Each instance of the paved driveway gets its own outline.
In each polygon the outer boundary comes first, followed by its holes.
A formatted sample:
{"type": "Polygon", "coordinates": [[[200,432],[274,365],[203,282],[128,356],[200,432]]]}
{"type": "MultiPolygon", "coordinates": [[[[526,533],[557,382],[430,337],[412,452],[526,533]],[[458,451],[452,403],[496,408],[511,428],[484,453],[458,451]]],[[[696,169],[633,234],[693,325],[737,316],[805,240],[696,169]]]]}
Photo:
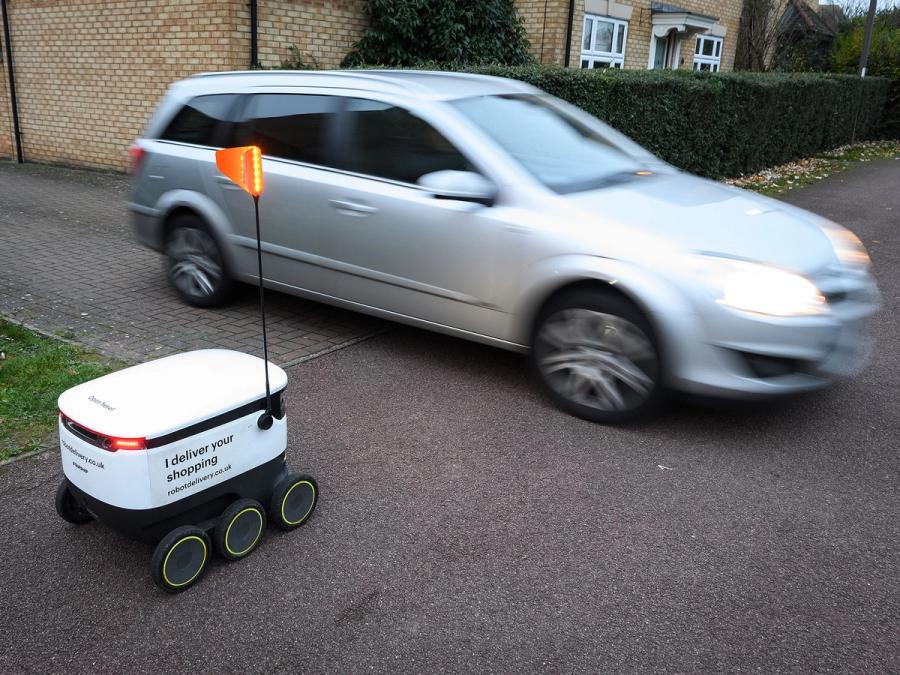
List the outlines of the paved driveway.
{"type": "MultiPolygon", "coordinates": [[[[125,210],[128,179],[121,175],[0,162],[0,313],[51,333],[71,338],[126,361],[136,362],[189,349],[220,347],[262,354],[256,291],[244,285],[235,304],[201,313],[181,302],[164,281],[161,256],[135,244],[125,210]]],[[[383,331],[387,324],[365,316],[271,292],[267,303],[271,358],[284,366],[383,331]]]]}
{"type": "Polygon", "coordinates": [[[853,224],[872,250],[886,305],[874,323],[879,345],[873,366],[858,378],[819,394],[751,410],[721,411],[675,407],[666,416],[639,428],[609,429],[571,418],[552,408],[529,383],[519,356],[405,327],[289,369],[290,462],[312,470],[324,489],[319,511],[306,528],[287,534],[270,531],[257,553],[237,564],[216,563],[198,586],[175,598],[158,593],[147,577],[150,548],[127,541],[96,525],[75,528],[56,519],[51,502],[60,467],[53,453],[0,468],[2,568],[0,599],[4,620],[0,670],[298,672],[577,671],[581,672],[784,671],[896,672],[900,671],[898,497],[900,350],[896,319],[900,304],[900,161],[865,165],[790,197],[853,224]]]}

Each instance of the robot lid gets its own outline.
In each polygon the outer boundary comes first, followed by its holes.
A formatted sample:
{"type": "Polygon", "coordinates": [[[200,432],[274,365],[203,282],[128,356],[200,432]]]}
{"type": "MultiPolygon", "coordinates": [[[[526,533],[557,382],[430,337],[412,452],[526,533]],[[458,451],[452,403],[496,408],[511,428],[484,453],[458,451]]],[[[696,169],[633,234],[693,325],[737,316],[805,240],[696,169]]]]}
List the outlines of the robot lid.
{"type": "MultiPolygon", "coordinates": [[[[153,438],[174,432],[265,398],[265,381],[262,358],[230,350],[211,349],[187,352],[130,367],[84,383],[65,391],[58,399],[59,409],[65,416],[98,433],[116,437],[139,438],[153,438]]],[[[268,368],[272,395],[285,388],[288,379],[284,370],[270,362],[268,368]]]]}

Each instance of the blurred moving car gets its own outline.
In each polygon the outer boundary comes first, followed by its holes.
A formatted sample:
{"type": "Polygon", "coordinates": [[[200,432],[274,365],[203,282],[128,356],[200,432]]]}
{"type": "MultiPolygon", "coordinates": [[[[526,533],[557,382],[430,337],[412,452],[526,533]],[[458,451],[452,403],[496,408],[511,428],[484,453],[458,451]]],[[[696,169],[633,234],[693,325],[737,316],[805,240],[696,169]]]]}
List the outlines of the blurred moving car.
{"type": "Polygon", "coordinates": [[[267,186],[260,204],[267,287],[512,350],[529,352],[535,373],[560,408],[601,423],[623,422],[650,412],[668,389],[715,397],[761,397],[811,390],[860,367],[866,354],[863,320],[878,307],[878,294],[863,245],[851,232],[820,217],[779,202],[682,173],[586,113],[521,82],[468,74],[404,71],[281,72],[204,74],[173,84],[132,151],[135,175],[129,206],[139,241],[166,254],[168,279],[187,302],[204,308],[225,301],[234,280],[256,283],[253,202],[215,169],[214,149],[255,143],[263,149],[267,186]]]}

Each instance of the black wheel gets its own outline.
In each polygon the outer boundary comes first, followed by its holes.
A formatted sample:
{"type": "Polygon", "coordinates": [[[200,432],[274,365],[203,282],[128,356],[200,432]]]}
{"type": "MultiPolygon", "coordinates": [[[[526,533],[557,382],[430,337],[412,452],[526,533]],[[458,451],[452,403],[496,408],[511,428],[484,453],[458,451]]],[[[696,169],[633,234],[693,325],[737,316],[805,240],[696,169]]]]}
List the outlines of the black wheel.
{"type": "Polygon", "coordinates": [[[301,526],[310,518],[316,507],[319,494],[318,485],[313,477],[305,474],[289,474],[277,484],[273,493],[270,504],[270,518],[283,529],[291,530],[301,526]]]}
{"type": "Polygon", "coordinates": [[[68,480],[64,478],[58,487],[55,498],[55,505],[58,515],[64,520],[70,523],[78,525],[86,523],[92,520],[92,516],[87,511],[75,498],[70,489],[70,484],[68,480]]]}
{"type": "Polygon", "coordinates": [[[167,277],[181,298],[190,304],[200,307],[210,307],[222,304],[229,298],[234,285],[227,273],[222,253],[216,240],[202,219],[194,215],[183,214],[175,217],[165,241],[166,269],[167,277]]]}
{"type": "Polygon", "coordinates": [[[216,551],[224,558],[230,560],[237,560],[247,556],[257,547],[266,525],[266,517],[262,505],[251,499],[240,499],[229,505],[216,522],[213,537],[213,541],[216,551]]]}
{"type": "Polygon", "coordinates": [[[195,526],[183,526],[175,529],[165,536],[157,546],[151,559],[151,567],[154,583],[166,592],[176,593],[185,590],[198,581],[206,568],[211,550],[209,537],[203,529],[195,526]]]}
{"type": "Polygon", "coordinates": [[[536,323],[532,343],[531,364],[538,378],[554,402],[565,411],[588,420],[605,424],[619,424],[645,417],[657,408],[662,397],[660,355],[652,326],[642,312],[624,296],[598,288],[583,288],[564,293],[551,300],[541,312],[536,323]]]}

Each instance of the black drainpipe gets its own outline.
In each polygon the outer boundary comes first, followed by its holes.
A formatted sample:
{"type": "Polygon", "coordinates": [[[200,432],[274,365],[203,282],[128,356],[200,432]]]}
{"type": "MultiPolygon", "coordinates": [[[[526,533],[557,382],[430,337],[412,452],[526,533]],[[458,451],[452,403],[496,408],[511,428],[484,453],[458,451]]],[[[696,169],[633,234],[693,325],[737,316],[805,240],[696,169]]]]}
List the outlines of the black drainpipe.
{"type": "Polygon", "coordinates": [[[569,0],[567,26],[567,30],[564,63],[565,68],[570,66],[570,56],[572,36],[575,5],[575,0],[569,0]]]}
{"type": "Polygon", "coordinates": [[[13,126],[16,146],[17,160],[19,164],[24,162],[21,138],[21,132],[19,123],[16,90],[15,85],[13,62],[8,15],[7,4],[6,0],[0,0],[0,6],[2,6],[2,15],[4,35],[4,39],[8,70],[8,77],[12,112],[13,126]]]}
{"type": "Polygon", "coordinates": [[[250,65],[252,69],[258,66],[258,31],[257,8],[257,0],[250,0],[250,31],[251,35],[250,54],[250,65]]]}

